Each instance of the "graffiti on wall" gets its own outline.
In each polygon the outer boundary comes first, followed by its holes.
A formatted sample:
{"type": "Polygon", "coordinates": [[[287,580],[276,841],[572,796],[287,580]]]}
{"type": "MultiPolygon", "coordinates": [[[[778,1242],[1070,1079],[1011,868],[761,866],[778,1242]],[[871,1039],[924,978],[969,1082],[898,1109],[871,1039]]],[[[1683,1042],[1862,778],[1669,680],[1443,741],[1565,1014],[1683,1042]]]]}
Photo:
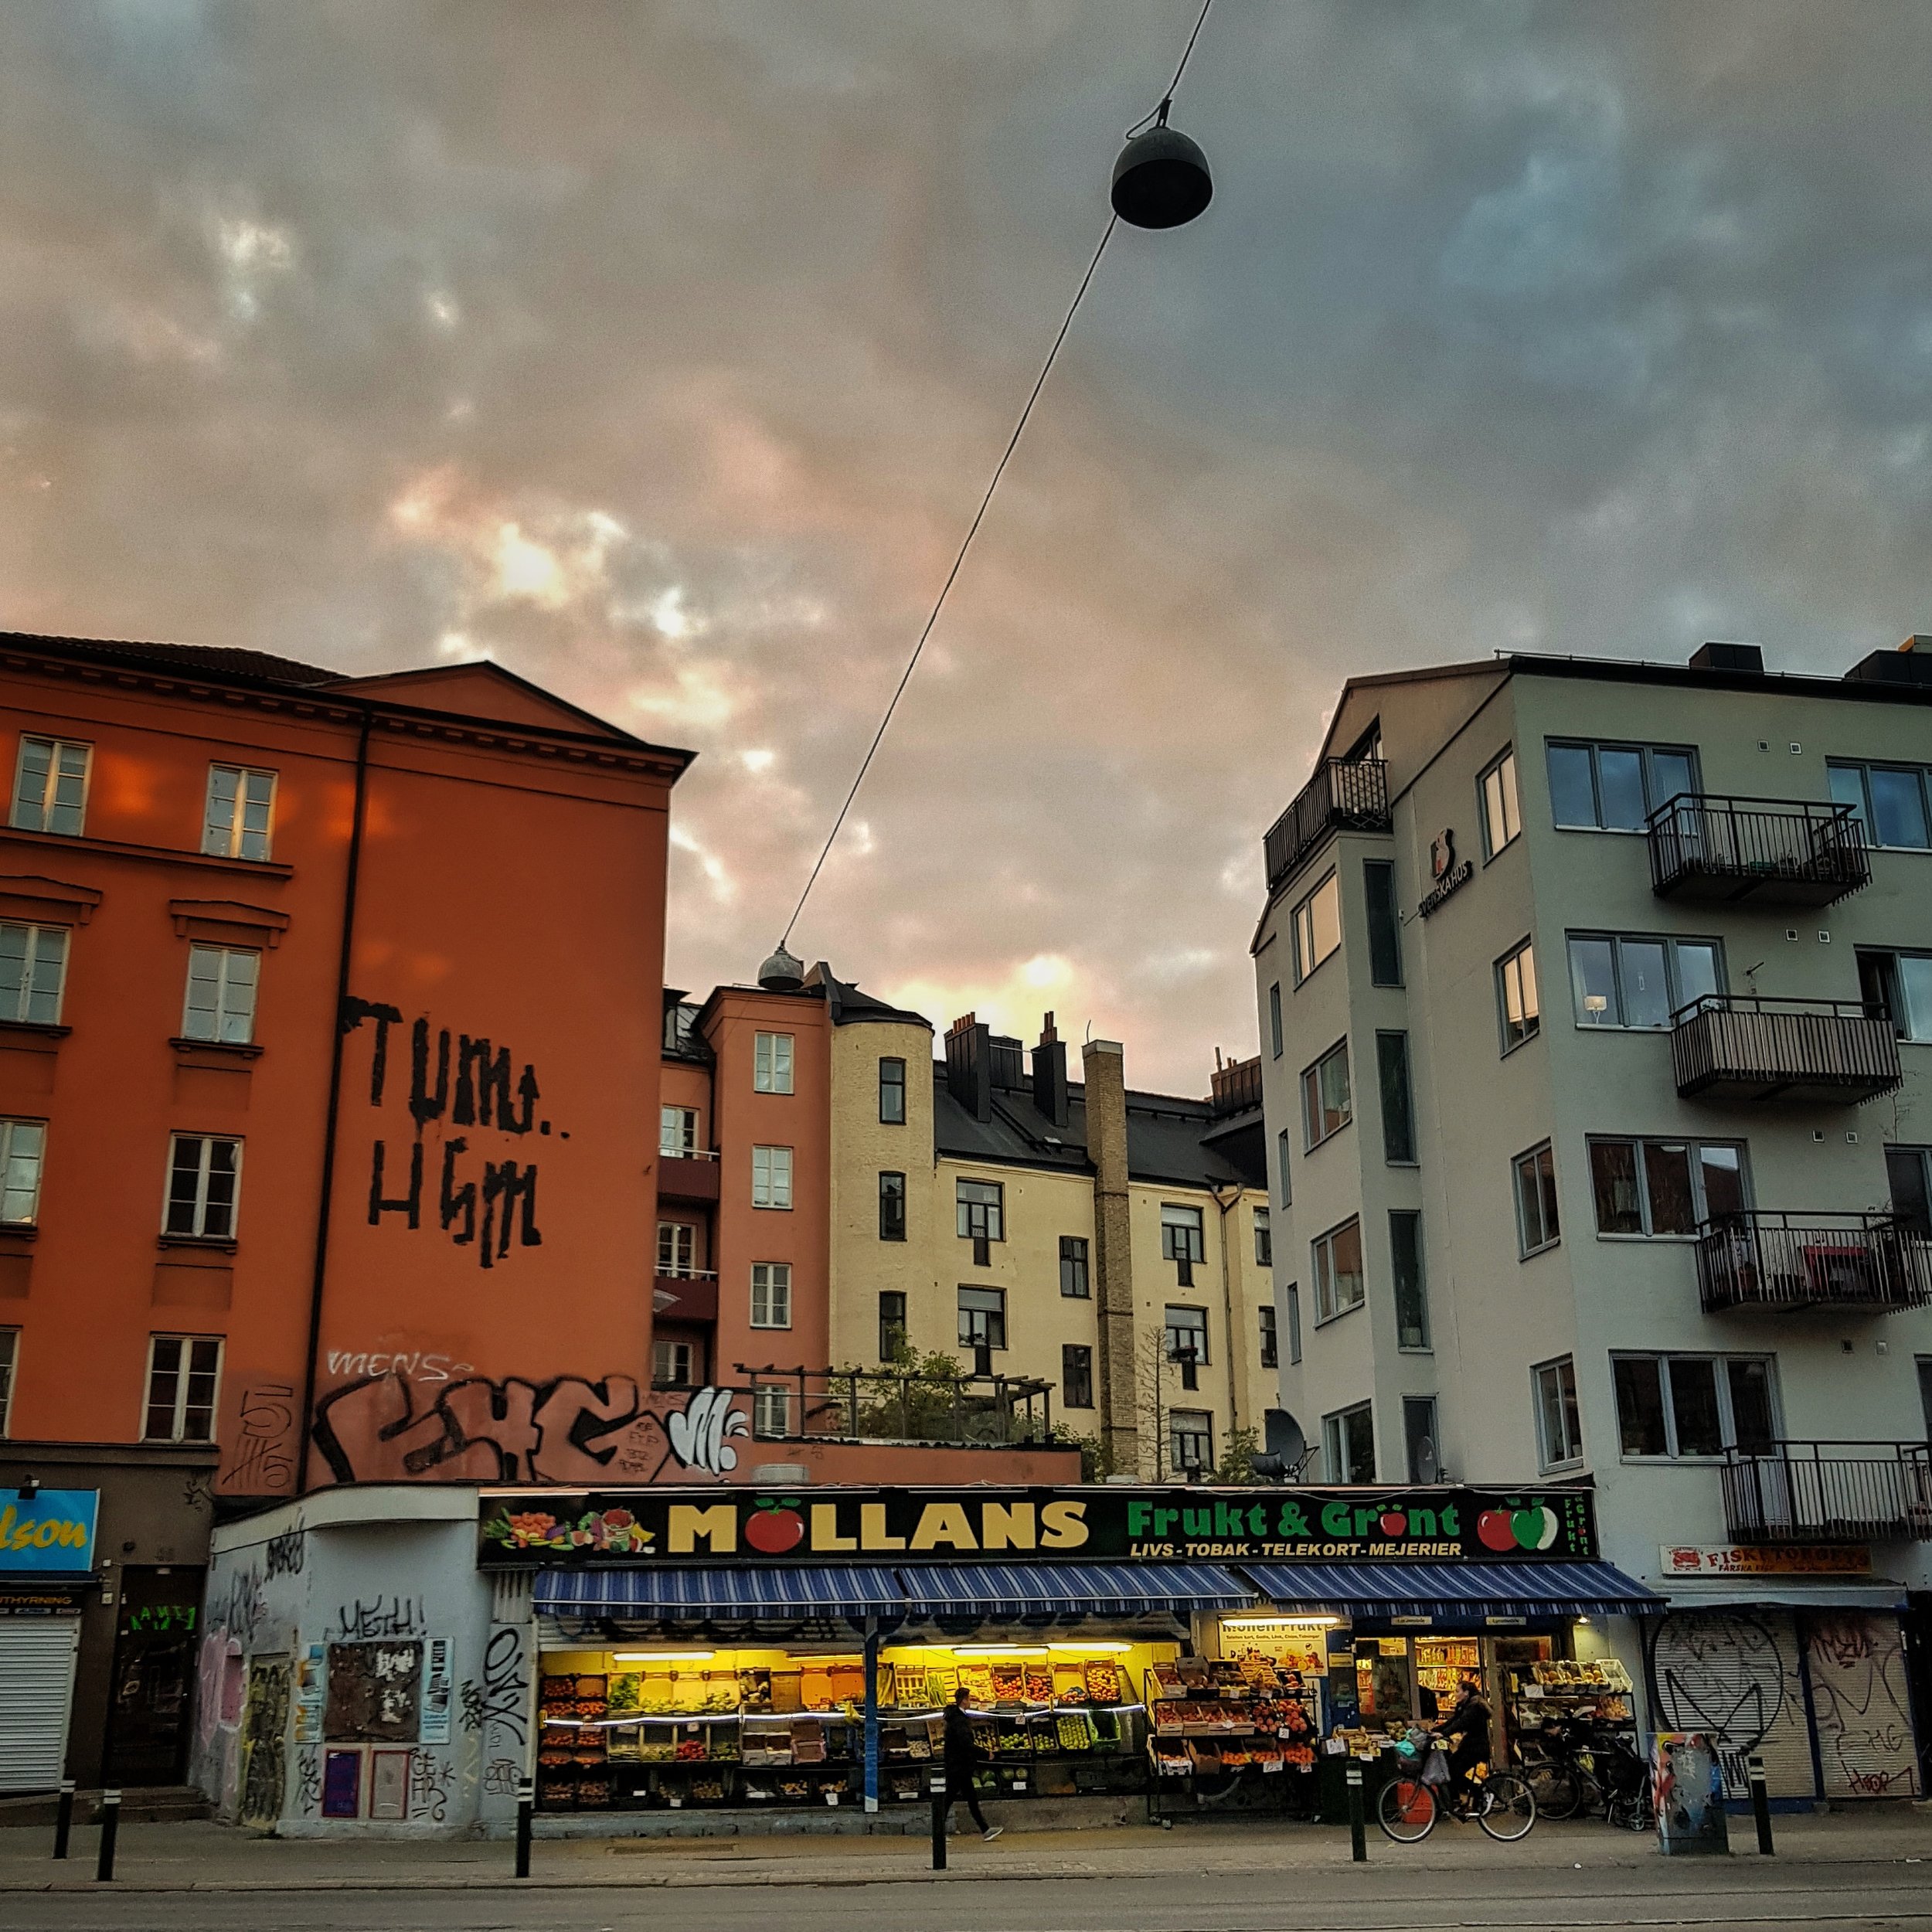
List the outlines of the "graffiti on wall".
{"type": "Polygon", "coordinates": [[[1806,1646],[1820,1764],[1826,1798],[1917,1797],[1919,1784],[1901,1636],[1896,1617],[1847,1611],[1818,1614],[1807,1621],[1806,1646]]]}
{"type": "Polygon", "coordinates": [[[238,1412],[235,1450],[219,1479],[224,1491],[250,1493],[278,1493],[287,1488],[295,1471],[293,1441],[298,1405],[293,1386],[281,1382],[251,1384],[243,1389],[238,1412]]]}
{"type": "Polygon", "coordinates": [[[315,1408],[314,1444],[331,1478],[338,1482],[423,1479],[501,1483],[554,1482],[577,1485],[728,1475],[738,1464],[735,1440],[749,1434],[750,1420],[729,1390],[706,1388],[688,1393],[648,1393],[631,1376],[612,1376],[595,1381],[567,1375],[543,1382],[469,1376],[427,1386],[393,1369],[348,1381],[319,1398],[315,1408]]]}
{"type": "Polygon", "coordinates": [[[1648,1644],[1651,1695],[1658,1724],[1671,1732],[1708,1733],[1717,1746],[1728,1795],[1741,1796],[1747,1791],[1746,1760],[1755,1750],[1765,1754],[1774,1796],[1810,1796],[1815,1788],[1794,1634],[1789,1614],[1715,1610],[1671,1612],[1653,1628],[1648,1644]]]}
{"type": "Polygon", "coordinates": [[[289,1659],[284,1656],[253,1658],[248,1665],[246,1709],[243,1721],[240,1815],[244,1824],[272,1825],[280,1818],[284,1799],[286,1760],[285,1745],[289,1716],[291,1674],[289,1659]]]}

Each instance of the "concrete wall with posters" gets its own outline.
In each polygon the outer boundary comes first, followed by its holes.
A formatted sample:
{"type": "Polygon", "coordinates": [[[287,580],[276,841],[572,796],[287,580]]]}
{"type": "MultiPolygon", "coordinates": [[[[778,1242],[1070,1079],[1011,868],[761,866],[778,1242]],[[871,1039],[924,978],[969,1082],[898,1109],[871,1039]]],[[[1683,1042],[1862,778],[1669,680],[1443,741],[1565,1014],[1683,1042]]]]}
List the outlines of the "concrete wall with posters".
{"type": "Polygon", "coordinates": [[[457,1836],[510,1820],[529,1741],[531,1677],[527,1602],[513,1604],[508,1622],[492,1621],[492,1585],[476,1571],[476,1493],[457,1486],[412,1485],[324,1492],[219,1529],[215,1537],[199,1664],[193,1780],[223,1820],[291,1836],[457,1836]]]}

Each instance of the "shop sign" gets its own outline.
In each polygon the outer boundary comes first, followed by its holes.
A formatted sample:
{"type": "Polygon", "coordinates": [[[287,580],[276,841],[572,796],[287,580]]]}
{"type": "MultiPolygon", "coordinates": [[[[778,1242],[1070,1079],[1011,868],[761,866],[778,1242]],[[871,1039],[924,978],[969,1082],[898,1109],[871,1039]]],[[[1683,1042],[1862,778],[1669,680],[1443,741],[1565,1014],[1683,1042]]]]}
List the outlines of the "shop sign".
{"type": "Polygon", "coordinates": [[[1861,1546],[1775,1546],[1663,1545],[1661,1552],[1665,1576],[1723,1577],[1787,1575],[1862,1575],[1871,1571],[1869,1547],[1861,1546]]]}
{"type": "Polygon", "coordinates": [[[662,1488],[483,1495],[480,1558],[487,1563],[735,1560],[951,1561],[963,1555],[997,1555],[1001,1560],[1248,1560],[1400,1562],[1590,1560],[1597,1555],[1591,1494],[1581,1489],[1518,1492],[1441,1487],[1365,1495],[1360,1489],[844,1489],[799,1493],[679,1492],[662,1488]]]}
{"type": "Polygon", "coordinates": [[[1430,845],[1431,876],[1435,883],[1432,889],[1422,898],[1418,905],[1418,916],[1427,919],[1474,876],[1473,862],[1468,859],[1457,860],[1453,828],[1444,827],[1437,835],[1430,845]]]}
{"type": "Polygon", "coordinates": [[[82,1590],[78,1585],[70,1588],[54,1586],[43,1587],[0,1588],[0,1618],[18,1617],[43,1617],[73,1614],[82,1608],[82,1590]]]}
{"type": "Polygon", "coordinates": [[[38,1574],[90,1572],[93,1567],[99,1491],[42,1489],[31,1497],[0,1491],[0,1574],[30,1572],[38,1574]]]}

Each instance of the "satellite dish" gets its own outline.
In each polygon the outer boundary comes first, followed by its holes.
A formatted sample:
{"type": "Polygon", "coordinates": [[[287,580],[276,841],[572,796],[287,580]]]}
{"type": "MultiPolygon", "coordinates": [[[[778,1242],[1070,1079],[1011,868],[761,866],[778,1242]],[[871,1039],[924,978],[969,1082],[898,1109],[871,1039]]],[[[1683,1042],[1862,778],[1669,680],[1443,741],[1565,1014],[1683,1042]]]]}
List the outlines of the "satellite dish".
{"type": "Polygon", "coordinates": [[[1291,1481],[1299,1475],[1310,1454],[1303,1429],[1291,1413],[1283,1409],[1270,1408],[1264,1412],[1264,1452],[1253,1458],[1251,1466],[1256,1476],[1281,1481],[1291,1481]]]}

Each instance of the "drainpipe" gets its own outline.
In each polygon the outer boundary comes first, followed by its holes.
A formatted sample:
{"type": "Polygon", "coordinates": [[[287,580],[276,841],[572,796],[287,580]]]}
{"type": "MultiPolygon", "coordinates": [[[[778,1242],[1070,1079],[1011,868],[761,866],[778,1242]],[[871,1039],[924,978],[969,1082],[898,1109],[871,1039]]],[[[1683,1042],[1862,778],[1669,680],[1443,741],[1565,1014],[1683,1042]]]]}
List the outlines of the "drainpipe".
{"type": "Polygon", "coordinates": [[[333,1041],[306,1344],[297,1475],[297,1495],[308,1492],[330,1226],[345,1048],[343,1018],[349,995],[355,923],[366,807],[369,742],[373,714],[364,709],[358,733],[351,835],[345,872],[333,1024],[333,1041]]]}
{"type": "Polygon", "coordinates": [[[1240,1360],[1229,1247],[1229,1214],[1240,1202],[1243,1189],[1236,1184],[1230,1198],[1224,1201],[1219,1187],[1211,1185],[1209,1191],[1219,1216],[1220,1266],[1228,1345],[1231,1430],[1242,1426],[1242,1400],[1240,1360]]]}
{"type": "Polygon", "coordinates": [[[1136,1315],[1132,1267],[1124,1050],[1120,1043],[1093,1039],[1083,1046],[1086,1140],[1089,1158],[1094,1168],[1096,1297],[1102,1439],[1116,1471],[1138,1471],[1140,1467],[1140,1432],[1137,1404],[1136,1315]]]}

